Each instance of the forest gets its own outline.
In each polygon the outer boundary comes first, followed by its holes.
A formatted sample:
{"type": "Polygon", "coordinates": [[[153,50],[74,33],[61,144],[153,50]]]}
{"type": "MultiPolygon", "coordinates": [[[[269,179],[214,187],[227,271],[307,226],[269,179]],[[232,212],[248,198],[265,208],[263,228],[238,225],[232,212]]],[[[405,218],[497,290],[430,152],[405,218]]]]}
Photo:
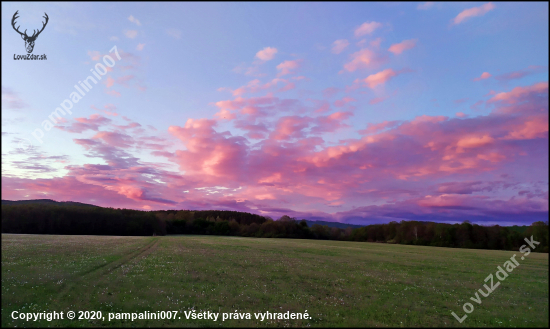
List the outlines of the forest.
{"type": "Polygon", "coordinates": [[[310,227],[306,221],[283,216],[277,220],[262,216],[243,212],[214,210],[199,211],[189,210],[146,211],[97,207],[79,204],[56,204],[46,203],[10,204],[2,203],[2,233],[34,234],[85,235],[110,235],[133,236],[188,234],[207,235],[224,235],[249,237],[315,239],[404,244],[444,247],[505,250],[516,250],[525,244],[524,238],[533,236],[534,240],[540,243],[534,252],[548,252],[548,222],[535,222],[527,227],[482,226],[465,221],[459,224],[411,221],[391,222],[387,224],[373,224],[358,228],[341,228],[315,224],[310,227]]]}

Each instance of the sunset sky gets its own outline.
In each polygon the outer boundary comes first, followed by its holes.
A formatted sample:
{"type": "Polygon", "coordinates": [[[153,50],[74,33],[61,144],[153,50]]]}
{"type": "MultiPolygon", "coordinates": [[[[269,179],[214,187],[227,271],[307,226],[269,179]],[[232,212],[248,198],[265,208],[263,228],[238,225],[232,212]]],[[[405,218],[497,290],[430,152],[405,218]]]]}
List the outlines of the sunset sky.
{"type": "Polygon", "coordinates": [[[548,219],[548,3],[185,3],[2,3],[2,200],[47,199],[84,202],[106,207],[144,209],[215,209],[245,211],[278,218],[285,214],[292,217],[363,224],[408,220],[513,225],[548,219]],[[104,67],[106,54],[116,62],[68,112],[54,123],[48,118],[74,91],[98,67],[104,67]],[[47,60],[14,60],[14,56],[26,54],[25,43],[10,23],[17,10],[19,31],[40,29],[46,12],[50,20],[35,42],[33,55],[47,55],[47,60]],[[110,50],[116,46],[120,59],[110,50]]]}

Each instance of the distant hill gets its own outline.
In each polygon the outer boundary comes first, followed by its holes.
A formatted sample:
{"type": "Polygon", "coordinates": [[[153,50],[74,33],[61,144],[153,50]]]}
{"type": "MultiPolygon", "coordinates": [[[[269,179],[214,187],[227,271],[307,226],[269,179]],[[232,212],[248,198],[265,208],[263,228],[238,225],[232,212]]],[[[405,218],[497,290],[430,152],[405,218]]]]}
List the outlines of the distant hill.
{"type": "Polygon", "coordinates": [[[306,220],[307,223],[309,227],[310,227],[316,224],[321,225],[325,225],[329,227],[345,228],[349,227],[354,228],[359,228],[365,226],[363,225],[358,225],[343,223],[338,222],[320,221],[314,221],[306,220]]]}
{"type": "MultiPolygon", "coordinates": [[[[102,207],[90,204],[70,201],[57,201],[49,199],[35,199],[33,200],[20,200],[16,201],[6,200],[1,200],[1,205],[13,205],[36,204],[40,204],[64,206],[80,206],[102,208],[102,207]]],[[[350,226],[352,229],[364,227],[369,225],[360,225],[327,221],[321,221],[305,220],[310,228],[315,224],[344,229],[350,226]]],[[[214,218],[222,213],[230,214],[233,217],[239,217],[239,214],[246,214],[240,212],[230,211],[201,210],[203,211],[195,211],[198,213],[202,213],[204,217],[213,216],[214,218]]],[[[522,234],[530,227],[528,226],[519,226],[515,225],[513,226],[508,226],[507,228],[522,234]]],[[[179,210],[159,210],[158,212],[174,213],[179,210]]],[[[419,223],[427,224],[430,222],[419,221],[419,223]]]]}
{"type": "Polygon", "coordinates": [[[12,205],[35,204],[47,204],[51,205],[68,206],[80,206],[95,207],[99,207],[94,205],[84,203],[69,201],[63,201],[59,202],[54,200],[48,199],[36,199],[34,200],[20,200],[16,201],[6,200],[1,200],[1,204],[4,205],[12,205]]]}
{"type": "Polygon", "coordinates": [[[2,200],[1,213],[2,221],[1,232],[13,234],[103,235],[138,236],[190,234],[271,238],[312,239],[410,244],[441,247],[507,250],[518,250],[525,242],[525,238],[533,236],[535,241],[540,243],[535,252],[548,252],[548,222],[535,222],[528,227],[522,226],[503,227],[496,225],[491,226],[477,225],[466,222],[459,224],[404,221],[362,226],[355,224],[328,221],[296,220],[288,216],[284,216],[273,222],[267,217],[244,212],[221,210],[158,210],[150,211],[101,207],[84,203],[67,201],[59,202],[48,199],[41,200],[22,200],[18,201],[2,200]]]}

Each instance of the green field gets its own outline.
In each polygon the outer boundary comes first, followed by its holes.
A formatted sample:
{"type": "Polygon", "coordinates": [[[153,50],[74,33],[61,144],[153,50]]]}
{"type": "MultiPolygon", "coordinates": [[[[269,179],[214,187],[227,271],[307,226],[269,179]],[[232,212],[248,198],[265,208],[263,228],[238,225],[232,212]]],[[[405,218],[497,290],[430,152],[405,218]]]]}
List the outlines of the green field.
{"type": "Polygon", "coordinates": [[[483,286],[485,279],[515,253],[508,251],[457,249],[356,242],[201,236],[129,237],[22,235],[2,234],[2,327],[57,326],[360,326],[444,326],[548,327],[548,254],[532,253],[486,298],[479,305],[469,299],[483,286]],[[69,311],[101,311],[106,320],[63,320],[28,322],[10,318],[13,311],[32,312],[69,311]],[[153,312],[162,311],[178,311],[179,320],[107,320],[108,312],[153,312]],[[183,312],[193,309],[200,312],[250,312],[251,320],[205,320],[186,320],[183,312]],[[306,309],[312,320],[255,320],[254,313],[269,311],[303,313],[306,309]],[[451,314],[453,310],[459,317],[465,314],[461,306],[470,301],[476,308],[461,325],[451,314]]]}

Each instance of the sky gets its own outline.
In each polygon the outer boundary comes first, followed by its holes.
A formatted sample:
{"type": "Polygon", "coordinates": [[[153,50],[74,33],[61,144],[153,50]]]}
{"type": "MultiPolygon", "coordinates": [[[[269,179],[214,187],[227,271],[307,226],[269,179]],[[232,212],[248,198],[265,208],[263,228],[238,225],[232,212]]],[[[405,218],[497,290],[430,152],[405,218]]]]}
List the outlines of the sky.
{"type": "Polygon", "coordinates": [[[360,224],[415,220],[456,223],[466,221],[486,225],[519,225],[548,220],[548,2],[357,3],[30,3],[2,2],[2,200],[47,199],[82,202],[108,207],[148,210],[171,209],[211,209],[243,211],[278,218],[282,216],[360,224]],[[47,56],[44,60],[28,60],[26,44],[15,28],[29,36],[42,28],[47,16],[47,24],[36,38],[32,55],[47,56]]]}

